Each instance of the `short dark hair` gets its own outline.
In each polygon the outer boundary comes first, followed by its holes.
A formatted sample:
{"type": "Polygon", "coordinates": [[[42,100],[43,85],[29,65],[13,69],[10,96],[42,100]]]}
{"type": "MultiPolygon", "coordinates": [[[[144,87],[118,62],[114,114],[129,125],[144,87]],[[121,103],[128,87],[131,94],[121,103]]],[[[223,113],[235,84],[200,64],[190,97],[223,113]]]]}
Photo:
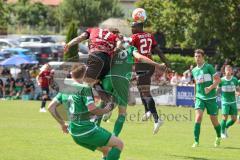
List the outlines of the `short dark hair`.
{"type": "Polygon", "coordinates": [[[132,22],[131,25],[131,27],[138,28],[143,28],[144,27],[144,23],[134,22],[132,22]]]}
{"type": "Polygon", "coordinates": [[[71,72],[71,76],[76,79],[84,78],[82,77],[85,75],[86,69],[85,65],[77,64],[76,64],[72,67],[71,72]]]}
{"type": "Polygon", "coordinates": [[[204,50],[202,49],[197,49],[194,51],[194,55],[196,53],[202,54],[200,55],[205,56],[204,50]]]}

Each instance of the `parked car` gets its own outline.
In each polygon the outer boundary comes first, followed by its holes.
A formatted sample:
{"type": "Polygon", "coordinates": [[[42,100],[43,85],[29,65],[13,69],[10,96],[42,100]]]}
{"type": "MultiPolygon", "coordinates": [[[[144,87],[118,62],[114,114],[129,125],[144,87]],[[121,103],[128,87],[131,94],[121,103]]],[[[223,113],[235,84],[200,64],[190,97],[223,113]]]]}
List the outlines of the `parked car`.
{"type": "Polygon", "coordinates": [[[36,55],[28,49],[20,48],[6,48],[8,49],[4,49],[2,50],[11,54],[11,56],[17,55],[27,57],[31,60],[35,61],[36,59],[37,61],[36,55]]]}
{"type": "Polygon", "coordinates": [[[36,55],[36,57],[40,64],[43,64],[48,62],[51,61],[53,56],[52,45],[48,44],[40,43],[31,43],[27,44],[23,44],[19,45],[23,48],[24,48],[28,49],[36,55]]]}
{"type": "Polygon", "coordinates": [[[19,42],[15,40],[9,39],[0,39],[0,51],[2,49],[15,47],[19,47],[19,42]]]}
{"type": "Polygon", "coordinates": [[[21,44],[25,42],[39,42],[40,44],[41,40],[41,37],[39,36],[23,36],[18,39],[18,40],[21,44]]]}

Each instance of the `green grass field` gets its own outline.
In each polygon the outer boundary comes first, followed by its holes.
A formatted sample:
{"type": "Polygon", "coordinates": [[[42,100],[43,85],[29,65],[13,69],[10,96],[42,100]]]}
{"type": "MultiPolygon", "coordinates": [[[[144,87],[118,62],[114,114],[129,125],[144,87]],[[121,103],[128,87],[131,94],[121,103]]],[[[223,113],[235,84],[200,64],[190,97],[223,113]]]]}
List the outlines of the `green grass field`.
{"type": "MultiPolygon", "coordinates": [[[[165,107],[157,107],[159,113],[168,115],[168,119],[162,127],[157,135],[152,135],[152,130],[153,126],[152,122],[140,122],[140,116],[143,112],[143,106],[128,107],[128,117],[120,137],[125,142],[125,147],[120,160],[201,160],[232,160],[239,157],[240,143],[240,129],[238,124],[229,129],[229,133],[230,137],[226,140],[224,140],[219,148],[214,148],[213,143],[215,139],[215,132],[207,115],[204,115],[204,119],[201,130],[200,144],[200,148],[191,148],[193,141],[193,137],[194,111],[189,108],[165,107]]],[[[70,135],[64,135],[55,121],[48,113],[39,113],[39,108],[40,102],[12,101],[0,101],[0,160],[100,160],[101,155],[97,152],[92,152],[84,149],[74,143],[70,135]]],[[[115,119],[117,114],[116,110],[109,123],[102,123],[102,126],[112,131],[115,119]]]]}

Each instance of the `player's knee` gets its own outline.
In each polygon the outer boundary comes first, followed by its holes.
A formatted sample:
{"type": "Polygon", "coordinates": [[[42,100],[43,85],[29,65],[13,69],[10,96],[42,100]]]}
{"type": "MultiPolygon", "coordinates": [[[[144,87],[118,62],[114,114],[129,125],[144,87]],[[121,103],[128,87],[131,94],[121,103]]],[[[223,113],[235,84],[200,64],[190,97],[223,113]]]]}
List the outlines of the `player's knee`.
{"type": "Polygon", "coordinates": [[[237,119],[237,117],[235,116],[231,118],[234,123],[237,119]]]}
{"type": "Polygon", "coordinates": [[[202,119],[202,115],[196,115],[195,122],[200,123],[201,123],[202,119]]]}
{"type": "Polygon", "coordinates": [[[119,150],[123,150],[124,144],[121,139],[118,139],[116,145],[116,146],[119,150]]]}

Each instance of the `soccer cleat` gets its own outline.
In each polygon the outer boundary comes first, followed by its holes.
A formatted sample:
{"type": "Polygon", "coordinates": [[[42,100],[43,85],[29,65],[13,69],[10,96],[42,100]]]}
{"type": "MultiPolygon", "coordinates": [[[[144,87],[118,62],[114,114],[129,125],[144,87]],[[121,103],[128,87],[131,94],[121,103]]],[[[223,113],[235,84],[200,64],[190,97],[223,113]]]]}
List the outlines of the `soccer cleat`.
{"type": "Polygon", "coordinates": [[[149,111],[145,113],[142,118],[142,121],[147,121],[151,116],[152,115],[150,111],[149,111]]]}
{"type": "Polygon", "coordinates": [[[221,137],[222,139],[226,139],[227,137],[228,136],[224,133],[221,133],[221,137]]]}
{"type": "Polygon", "coordinates": [[[107,113],[103,115],[103,116],[102,120],[105,122],[107,122],[110,118],[112,114],[111,110],[110,112],[107,113]]]}
{"type": "Polygon", "coordinates": [[[216,147],[220,146],[221,138],[219,137],[217,137],[215,141],[214,146],[216,147]]]}
{"type": "Polygon", "coordinates": [[[199,146],[199,142],[194,142],[192,146],[192,148],[200,147],[199,146]]]}
{"type": "Polygon", "coordinates": [[[44,108],[40,108],[40,111],[39,112],[45,113],[46,111],[46,109],[44,108]]]}
{"type": "Polygon", "coordinates": [[[157,134],[161,125],[165,122],[160,119],[159,118],[157,123],[154,123],[154,127],[153,134],[157,134]]]}

